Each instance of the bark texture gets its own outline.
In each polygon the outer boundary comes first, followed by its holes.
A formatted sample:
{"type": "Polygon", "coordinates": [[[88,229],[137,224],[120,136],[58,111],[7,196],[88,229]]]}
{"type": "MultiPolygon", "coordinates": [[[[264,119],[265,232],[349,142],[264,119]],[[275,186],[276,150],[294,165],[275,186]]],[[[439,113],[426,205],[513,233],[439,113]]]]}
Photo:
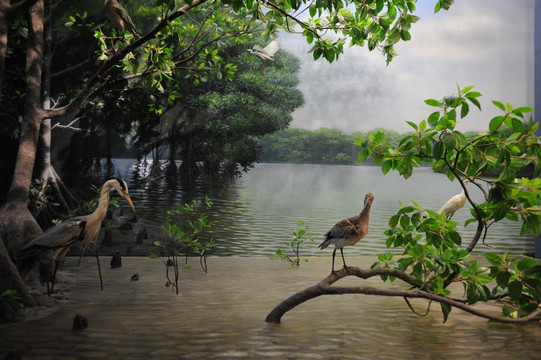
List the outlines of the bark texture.
{"type": "Polygon", "coordinates": [[[322,295],[362,294],[367,295],[394,296],[408,298],[421,298],[446,304],[465,311],[477,316],[504,323],[523,323],[541,320],[541,308],[525,317],[519,318],[506,318],[486,313],[466,304],[466,300],[457,298],[447,297],[443,297],[428,291],[423,290],[416,288],[408,290],[404,289],[395,289],[376,287],[356,287],[350,286],[346,287],[336,286],[330,286],[339,280],[347,276],[356,276],[362,279],[383,275],[392,276],[403,281],[408,284],[413,285],[414,278],[395,269],[383,268],[377,268],[366,270],[355,267],[349,267],[333,273],[317,284],[295,294],[284,300],[271,311],[265,319],[266,323],[279,325],[283,315],[297,306],[307,301],[322,295]]]}

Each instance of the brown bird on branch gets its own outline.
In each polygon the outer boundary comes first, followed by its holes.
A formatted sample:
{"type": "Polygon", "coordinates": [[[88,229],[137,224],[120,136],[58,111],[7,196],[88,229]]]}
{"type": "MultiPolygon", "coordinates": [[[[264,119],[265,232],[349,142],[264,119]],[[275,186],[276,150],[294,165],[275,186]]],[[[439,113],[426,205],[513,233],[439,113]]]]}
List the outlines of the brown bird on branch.
{"type": "Polygon", "coordinates": [[[138,38],[141,34],[137,30],[134,24],[127,11],[115,0],[105,0],[104,6],[106,15],[111,22],[114,28],[124,31],[127,30],[135,37],[138,38]]]}
{"type": "Polygon", "coordinates": [[[334,244],[335,248],[333,252],[332,269],[331,274],[335,272],[334,268],[335,254],[337,249],[340,249],[345,269],[347,269],[343,253],[344,246],[352,246],[365,237],[369,228],[369,215],[372,202],[374,198],[373,193],[367,193],[364,200],[364,207],[359,215],[345,219],[339,222],[324,235],[325,239],[319,246],[320,249],[326,249],[329,245],[334,244]]]}
{"type": "Polygon", "coordinates": [[[55,277],[59,264],[64,258],[69,249],[78,243],[82,243],[85,248],[91,244],[95,244],[101,227],[102,222],[105,218],[110,200],[110,196],[109,192],[113,188],[125,199],[135,213],[135,209],[128,192],[127,184],[122,179],[112,179],[105,182],[101,190],[98,205],[94,212],[88,215],[75,217],[67,220],[47,230],[24,246],[18,253],[17,258],[23,262],[21,267],[31,267],[38,258],[41,253],[45,251],[53,251],[52,259],[55,263],[51,289],[48,293],[53,292],[55,277]]]}

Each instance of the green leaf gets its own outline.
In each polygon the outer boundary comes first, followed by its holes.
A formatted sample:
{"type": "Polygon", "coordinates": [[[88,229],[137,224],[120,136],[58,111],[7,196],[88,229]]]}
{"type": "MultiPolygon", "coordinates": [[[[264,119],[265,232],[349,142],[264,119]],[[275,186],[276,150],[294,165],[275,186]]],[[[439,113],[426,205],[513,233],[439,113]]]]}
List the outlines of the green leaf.
{"type": "MultiPolygon", "coordinates": [[[[502,116],[495,116],[497,117],[492,118],[489,124],[489,131],[492,132],[496,131],[501,125],[505,118],[502,116]]],[[[503,104],[502,105],[503,107],[503,104]]]]}
{"type": "Polygon", "coordinates": [[[489,261],[489,263],[495,266],[499,266],[502,264],[502,260],[500,256],[499,255],[494,253],[489,252],[484,254],[485,258],[489,261]]]}
{"type": "Polygon", "coordinates": [[[448,151],[452,151],[455,147],[456,143],[456,139],[452,133],[445,133],[442,139],[445,147],[448,151]]]}
{"type": "Polygon", "coordinates": [[[465,118],[469,112],[469,105],[465,102],[463,102],[461,108],[461,118],[465,118]]]}
{"type": "Polygon", "coordinates": [[[517,263],[517,269],[520,271],[531,268],[532,267],[537,263],[536,259],[528,257],[526,257],[522,259],[517,263]]]}
{"type": "Polygon", "coordinates": [[[434,126],[438,123],[439,118],[440,114],[437,110],[436,112],[431,113],[429,117],[428,116],[428,121],[429,125],[434,126]]]}
{"type": "Polygon", "coordinates": [[[512,109],[512,114],[522,117],[524,113],[531,112],[533,111],[533,109],[528,107],[519,107],[513,110],[512,109]]]}
{"type": "Polygon", "coordinates": [[[512,280],[508,285],[508,289],[510,297],[516,300],[520,298],[521,296],[522,289],[522,285],[519,281],[515,280],[512,280]]]}
{"type": "Polygon", "coordinates": [[[501,110],[504,111],[506,111],[505,105],[502,103],[498,101],[494,100],[491,102],[501,110]]]}
{"type": "Polygon", "coordinates": [[[406,121],[406,123],[410,125],[410,126],[416,130],[418,130],[418,126],[414,123],[410,121],[406,121]]]}
{"type": "Polygon", "coordinates": [[[461,245],[461,237],[459,233],[456,231],[452,230],[450,231],[449,232],[449,236],[452,242],[458,245],[461,245]]]}
{"type": "Polygon", "coordinates": [[[451,312],[452,308],[450,305],[442,303],[440,303],[443,315],[444,320],[443,322],[445,323],[447,321],[448,317],[451,312]]]}
{"type": "Polygon", "coordinates": [[[383,162],[382,166],[382,170],[383,174],[387,174],[390,170],[392,166],[392,162],[391,160],[387,160],[383,162]]]}
{"type": "Polygon", "coordinates": [[[400,218],[400,215],[396,214],[398,215],[394,215],[390,218],[388,223],[390,228],[393,229],[396,227],[400,218]]]}
{"type": "Polygon", "coordinates": [[[437,142],[436,142],[433,148],[433,154],[434,158],[436,161],[441,159],[443,154],[444,148],[443,142],[439,141],[437,142]]]}
{"type": "Polygon", "coordinates": [[[407,229],[408,228],[410,223],[409,218],[408,216],[402,216],[400,219],[400,224],[403,229],[407,229]]]}
{"type": "Polygon", "coordinates": [[[476,303],[480,298],[480,294],[475,286],[470,285],[468,287],[466,295],[467,295],[467,300],[469,305],[476,303]]]}
{"type": "Polygon", "coordinates": [[[441,107],[441,105],[440,101],[439,101],[435,99],[428,99],[424,101],[427,105],[437,107],[441,107]]]}
{"type": "Polygon", "coordinates": [[[501,287],[503,289],[507,288],[509,283],[510,277],[510,273],[506,271],[502,271],[504,272],[499,272],[496,276],[496,282],[500,288],[501,287]]]}

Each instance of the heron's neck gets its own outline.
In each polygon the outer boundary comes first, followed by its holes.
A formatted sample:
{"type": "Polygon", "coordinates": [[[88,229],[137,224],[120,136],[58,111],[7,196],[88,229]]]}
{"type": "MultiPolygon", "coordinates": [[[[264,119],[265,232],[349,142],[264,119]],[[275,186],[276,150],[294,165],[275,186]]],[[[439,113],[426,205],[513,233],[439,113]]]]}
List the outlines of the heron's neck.
{"type": "Polygon", "coordinates": [[[103,187],[100,194],[100,197],[97,208],[95,210],[91,215],[92,219],[97,219],[101,221],[105,218],[108,208],[110,202],[110,198],[109,191],[111,188],[111,186],[103,185],[103,187]]]}

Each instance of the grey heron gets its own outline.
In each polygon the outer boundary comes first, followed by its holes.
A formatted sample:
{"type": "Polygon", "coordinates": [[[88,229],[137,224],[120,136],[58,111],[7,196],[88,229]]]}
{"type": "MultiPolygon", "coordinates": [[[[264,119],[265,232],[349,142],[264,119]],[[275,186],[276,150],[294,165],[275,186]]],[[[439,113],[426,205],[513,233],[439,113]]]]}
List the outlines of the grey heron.
{"type": "Polygon", "coordinates": [[[333,252],[332,270],[331,274],[335,272],[334,267],[335,254],[337,249],[340,249],[345,269],[347,269],[343,253],[343,248],[346,246],[351,246],[355,244],[365,237],[368,232],[369,226],[369,215],[374,196],[372,193],[367,193],[364,200],[364,207],[359,215],[347,218],[337,223],[324,235],[325,239],[318,247],[321,249],[326,249],[329,245],[334,244],[335,248],[333,252]]]}
{"type": "Polygon", "coordinates": [[[91,244],[95,244],[98,237],[102,222],[106,215],[110,201],[110,190],[114,188],[128,203],[135,213],[134,206],[128,192],[127,184],[122,179],[110,179],[104,183],[101,189],[98,205],[94,212],[90,214],[69,219],[57,225],[50,228],[24,246],[19,252],[17,256],[19,260],[25,261],[25,264],[32,266],[38,255],[45,251],[53,251],[52,259],[55,263],[51,289],[49,293],[53,291],[55,278],[59,264],[64,258],[69,249],[76,244],[81,243],[85,248],[91,244]]]}

